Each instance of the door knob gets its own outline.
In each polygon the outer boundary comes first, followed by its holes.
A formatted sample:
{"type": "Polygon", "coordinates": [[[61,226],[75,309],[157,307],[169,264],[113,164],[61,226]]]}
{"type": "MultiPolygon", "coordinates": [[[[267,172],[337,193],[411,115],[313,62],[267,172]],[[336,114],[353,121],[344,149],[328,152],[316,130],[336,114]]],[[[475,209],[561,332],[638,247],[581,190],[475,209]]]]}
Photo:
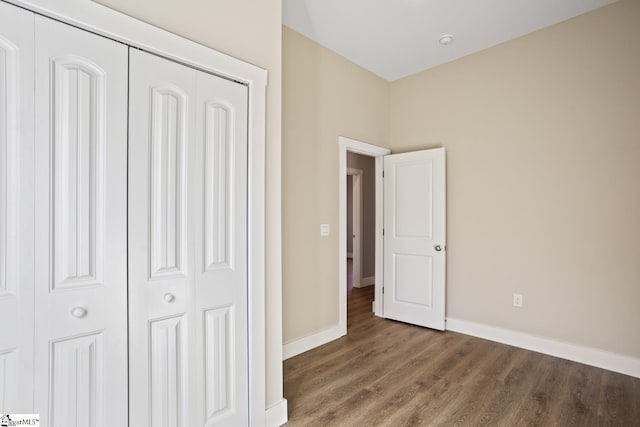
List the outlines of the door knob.
{"type": "Polygon", "coordinates": [[[442,247],[439,245],[435,245],[434,249],[439,252],[440,251],[442,250],[442,247]]]}
{"type": "Polygon", "coordinates": [[[71,313],[73,317],[78,318],[78,319],[83,318],[87,315],[88,311],[83,307],[78,306],[73,308],[72,307],[71,313]]]}
{"type": "Polygon", "coordinates": [[[165,293],[163,296],[164,301],[168,303],[170,303],[174,302],[176,298],[174,294],[170,293],[165,293]]]}

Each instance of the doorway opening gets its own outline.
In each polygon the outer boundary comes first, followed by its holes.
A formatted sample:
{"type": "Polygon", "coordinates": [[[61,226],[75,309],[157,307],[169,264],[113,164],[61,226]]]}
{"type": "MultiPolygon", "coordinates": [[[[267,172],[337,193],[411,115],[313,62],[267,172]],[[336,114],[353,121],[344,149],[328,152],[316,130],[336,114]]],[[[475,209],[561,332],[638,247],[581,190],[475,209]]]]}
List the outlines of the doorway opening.
{"type": "Polygon", "coordinates": [[[374,295],[373,310],[378,317],[382,315],[382,166],[382,156],[391,153],[388,149],[343,137],[339,137],[339,287],[339,326],[341,335],[347,334],[347,294],[349,289],[347,277],[348,271],[347,251],[348,239],[352,239],[353,286],[357,288],[374,285],[374,295]],[[352,200],[353,200],[354,184],[360,188],[361,202],[356,205],[360,208],[360,225],[356,225],[356,230],[354,234],[353,207],[351,212],[352,228],[348,233],[348,194],[347,185],[349,179],[351,183],[352,200]],[[369,187],[365,182],[368,176],[369,187]],[[357,250],[359,261],[355,258],[357,250]],[[353,158],[349,164],[349,157],[353,158]],[[359,233],[358,228],[363,228],[359,233]],[[365,194],[368,190],[369,196],[365,194]]]}
{"type": "MultiPolygon", "coordinates": [[[[375,231],[363,228],[363,220],[365,215],[364,208],[364,198],[365,184],[368,188],[370,177],[366,176],[363,169],[348,167],[347,171],[347,182],[346,186],[347,200],[347,237],[346,241],[347,247],[347,284],[348,292],[354,287],[359,288],[363,286],[363,245],[366,239],[362,232],[375,231]]],[[[354,158],[357,154],[348,153],[348,166],[350,161],[353,166],[358,159],[354,158]]],[[[363,156],[362,163],[367,163],[368,158],[363,156]]],[[[373,173],[373,167],[372,170],[367,172],[373,173]]]]}

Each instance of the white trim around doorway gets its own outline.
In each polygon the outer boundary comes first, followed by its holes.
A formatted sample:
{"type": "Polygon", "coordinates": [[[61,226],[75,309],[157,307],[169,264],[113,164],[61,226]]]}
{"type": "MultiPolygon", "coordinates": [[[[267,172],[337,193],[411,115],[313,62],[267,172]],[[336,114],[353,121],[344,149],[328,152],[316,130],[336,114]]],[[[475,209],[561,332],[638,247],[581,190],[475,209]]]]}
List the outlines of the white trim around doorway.
{"type": "Polygon", "coordinates": [[[383,161],[382,157],[391,153],[389,149],[370,144],[345,137],[338,136],[339,148],[339,169],[338,173],[339,195],[339,227],[338,231],[339,247],[338,253],[339,261],[339,284],[338,288],[339,322],[338,327],[340,336],[347,334],[347,304],[346,300],[347,294],[346,271],[346,187],[347,165],[347,153],[351,152],[375,158],[376,215],[375,226],[375,290],[374,312],[378,317],[383,315],[382,298],[383,258],[382,244],[383,212],[382,175],[383,161]]]}

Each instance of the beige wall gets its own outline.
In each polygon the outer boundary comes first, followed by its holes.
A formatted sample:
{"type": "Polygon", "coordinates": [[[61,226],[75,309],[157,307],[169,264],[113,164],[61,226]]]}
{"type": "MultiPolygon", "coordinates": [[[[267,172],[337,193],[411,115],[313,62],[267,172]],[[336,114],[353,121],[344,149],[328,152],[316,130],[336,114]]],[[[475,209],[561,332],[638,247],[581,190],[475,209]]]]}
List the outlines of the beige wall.
{"type": "Polygon", "coordinates": [[[283,82],[283,103],[282,198],[283,216],[283,338],[286,343],[336,325],[338,321],[338,303],[337,299],[338,269],[338,136],[344,136],[380,145],[386,143],[388,136],[388,83],[288,28],[283,27],[283,82]],[[328,237],[319,237],[320,223],[330,223],[332,234],[328,237]]]}
{"type": "MultiPolygon", "coordinates": [[[[362,170],[362,237],[361,272],[362,278],[375,277],[375,162],[374,158],[369,156],[348,152],[347,155],[347,167],[362,170]]],[[[347,230],[347,241],[349,241],[349,230],[347,230]]]]}
{"type": "Polygon", "coordinates": [[[219,0],[206,2],[197,0],[157,0],[153,2],[142,0],[97,0],[101,3],[141,20],[268,70],[269,82],[267,93],[267,147],[266,151],[267,247],[266,259],[267,277],[267,317],[270,321],[267,325],[267,407],[282,399],[281,332],[280,315],[281,307],[280,194],[281,126],[281,0],[219,0]]]}
{"type": "Polygon", "coordinates": [[[391,86],[391,148],[395,153],[439,144],[447,148],[448,225],[447,316],[525,332],[640,358],[640,125],[640,1],[623,1],[490,49],[395,82],[391,86]],[[512,308],[513,292],[524,294],[524,308],[512,308]]]}

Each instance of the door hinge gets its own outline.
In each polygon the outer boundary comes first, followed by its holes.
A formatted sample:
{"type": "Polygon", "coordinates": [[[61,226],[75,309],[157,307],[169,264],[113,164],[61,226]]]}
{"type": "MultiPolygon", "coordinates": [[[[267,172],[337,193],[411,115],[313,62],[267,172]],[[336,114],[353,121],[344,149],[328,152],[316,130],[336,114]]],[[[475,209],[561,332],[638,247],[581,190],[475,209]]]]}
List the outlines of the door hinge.
{"type": "Polygon", "coordinates": [[[383,228],[382,232],[382,236],[386,235],[385,234],[385,229],[383,228]]]}
{"type": "Polygon", "coordinates": [[[385,176],[384,169],[382,172],[382,176],[384,179],[385,176]]]}
{"type": "Polygon", "coordinates": [[[382,287],[382,294],[384,294],[384,287],[382,287]]]}

